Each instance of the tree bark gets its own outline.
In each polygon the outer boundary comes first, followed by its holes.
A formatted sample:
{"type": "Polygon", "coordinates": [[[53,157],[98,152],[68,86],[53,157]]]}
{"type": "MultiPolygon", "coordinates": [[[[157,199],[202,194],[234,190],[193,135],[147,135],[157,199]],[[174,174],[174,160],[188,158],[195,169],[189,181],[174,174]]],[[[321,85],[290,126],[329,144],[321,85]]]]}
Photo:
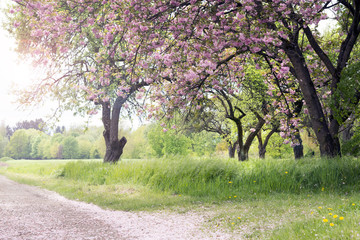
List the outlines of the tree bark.
{"type": "Polygon", "coordinates": [[[244,161],[248,159],[248,154],[245,152],[243,140],[243,131],[241,119],[239,119],[235,122],[237,129],[238,142],[237,147],[238,160],[240,161],[244,161]]]}
{"type": "Polygon", "coordinates": [[[298,159],[303,158],[304,154],[303,153],[303,146],[302,141],[299,130],[297,130],[295,134],[295,138],[297,142],[295,146],[293,148],[294,155],[295,159],[298,159]]]}
{"type": "Polygon", "coordinates": [[[265,159],[266,149],[265,147],[264,149],[264,143],[263,143],[261,131],[256,135],[256,136],[258,140],[258,144],[259,158],[261,159],[265,159]]]}
{"type": "Polygon", "coordinates": [[[265,123],[265,120],[257,113],[254,114],[258,117],[258,122],[256,126],[255,127],[255,131],[251,132],[244,143],[243,140],[243,130],[242,125],[240,120],[239,123],[235,124],[237,125],[238,135],[238,143],[239,141],[238,148],[238,159],[239,161],[243,161],[248,160],[248,155],[250,147],[253,141],[258,134],[258,132],[260,132],[262,127],[265,123]]]}
{"type": "Polygon", "coordinates": [[[269,140],[274,133],[278,131],[278,127],[276,125],[275,128],[274,126],[270,132],[269,132],[265,138],[264,143],[262,140],[261,132],[258,133],[257,136],[259,143],[258,150],[259,148],[259,158],[264,159],[265,159],[266,149],[266,148],[268,144],[269,140]]]}
{"type": "Polygon", "coordinates": [[[320,101],[317,95],[315,87],[312,80],[304,58],[300,49],[297,42],[286,42],[284,48],[285,52],[289,58],[293,66],[302,92],[308,108],[312,126],[317,137],[320,146],[320,150],[321,156],[333,157],[339,155],[340,155],[340,145],[338,140],[337,135],[332,135],[328,126],[320,101]]]}
{"type": "MultiPolygon", "coordinates": [[[[249,159],[248,158],[248,153],[251,145],[253,141],[258,134],[261,130],[263,126],[265,123],[265,121],[256,111],[252,110],[256,117],[257,117],[258,121],[255,127],[255,131],[251,132],[247,138],[244,145],[244,150],[246,158],[245,160],[249,159]]],[[[264,155],[265,157],[265,152],[264,155]]]]}
{"type": "Polygon", "coordinates": [[[232,142],[228,142],[228,146],[229,144],[228,148],[229,154],[229,158],[235,158],[235,153],[237,144],[236,142],[233,144],[230,143],[232,142]]]}
{"type": "Polygon", "coordinates": [[[118,134],[119,122],[120,112],[122,105],[126,102],[126,98],[121,97],[117,97],[114,104],[112,110],[110,102],[102,102],[102,121],[104,126],[104,130],[103,135],[105,140],[106,148],[106,152],[104,158],[104,162],[111,163],[117,163],[122,155],[124,146],[125,146],[127,141],[125,137],[122,137],[119,141],[118,134]]]}

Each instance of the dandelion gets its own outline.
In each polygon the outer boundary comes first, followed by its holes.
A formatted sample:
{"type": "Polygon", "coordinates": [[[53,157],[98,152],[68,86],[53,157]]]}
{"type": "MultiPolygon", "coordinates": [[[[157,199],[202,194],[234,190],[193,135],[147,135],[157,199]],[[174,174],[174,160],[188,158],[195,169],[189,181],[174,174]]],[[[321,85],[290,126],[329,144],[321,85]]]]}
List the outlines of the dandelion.
{"type": "Polygon", "coordinates": [[[326,218],[322,220],[324,223],[328,222],[328,218],[327,220],[326,218]]]}
{"type": "Polygon", "coordinates": [[[287,170],[286,172],[285,170],[285,174],[288,174],[287,170]]]}
{"type": "Polygon", "coordinates": [[[230,181],[228,183],[230,184],[234,182],[230,181]]]}
{"type": "Polygon", "coordinates": [[[324,186],[321,190],[322,191],[326,190],[325,189],[324,186]]]}
{"type": "Polygon", "coordinates": [[[322,207],[320,206],[317,208],[322,209],[322,207]]]}
{"type": "Polygon", "coordinates": [[[352,202],[352,206],[355,206],[357,204],[353,203],[352,202]]]}
{"type": "Polygon", "coordinates": [[[326,208],[329,210],[334,210],[331,208],[326,208]]]}
{"type": "Polygon", "coordinates": [[[313,215],[314,212],[313,211],[309,214],[313,215]]]}
{"type": "Polygon", "coordinates": [[[232,196],[229,196],[229,200],[231,197],[232,196]]]}
{"type": "Polygon", "coordinates": [[[344,217],[339,217],[339,220],[344,220],[344,217]]]}
{"type": "Polygon", "coordinates": [[[238,197],[236,196],[235,194],[234,198],[238,197]]]}
{"type": "Polygon", "coordinates": [[[234,225],[236,223],[232,222],[231,224],[234,225]]]}
{"type": "Polygon", "coordinates": [[[338,216],[339,215],[334,215],[333,218],[337,218],[338,216]]]}
{"type": "Polygon", "coordinates": [[[334,227],[334,223],[330,223],[331,228],[333,225],[334,227]]]}
{"type": "Polygon", "coordinates": [[[239,221],[241,218],[242,217],[238,217],[239,221]]]}
{"type": "Polygon", "coordinates": [[[252,181],[255,183],[256,183],[256,181],[252,181]]]}
{"type": "Polygon", "coordinates": [[[329,216],[332,216],[334,214],[330,213],[329,212],[329,216]]]}

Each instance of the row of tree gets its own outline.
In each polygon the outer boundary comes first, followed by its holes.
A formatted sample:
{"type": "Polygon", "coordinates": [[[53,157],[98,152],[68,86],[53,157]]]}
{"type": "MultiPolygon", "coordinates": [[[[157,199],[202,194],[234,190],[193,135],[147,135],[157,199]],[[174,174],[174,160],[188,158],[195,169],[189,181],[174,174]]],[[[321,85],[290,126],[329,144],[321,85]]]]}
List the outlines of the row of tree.
{"type": "Polygon", "coordinates": [[[117,162],[128,140],[124,137],[119,139],[119,119],[124,110],[135,111],[140,115],[164,121],[164,131],[176,125],[199,132],[203,130],[217,133],[228,142],[231,154],[237,150],[239,160],[246,160],[254,139],[258,139],[261,155],[265,157],[268,141],[274,133],[279,131],[285,142],[291,142],[296,158],[303,156],[301,132],[307,131],[316,138],[321,155],[331,157],[341,155],[341,132],[355,124],[360,97],[359,68],[360,5],[358,1],[336,0],[250,1],[186,0],[77,1],[13,0],[17,4],[9,9],[9,31],[18,42],[18,52],[28,57],[47,72],[32,90],[23,91],[22,102],[35,103],[47,96],[55,97],[61,104],[58,109],[71,109],[92,114],[101,110],[106,148],[104,162],[117,162]],[[318,31],[319,22],[328,18],[327,12],[332,12],[336,23],[326,34],[318,31]]]}
{"type": "MultiPolygon", "coordinates": [[[[58,127],[53,131],[49,131],[46,127],[46,123],[40,120],[44,124],[42,130],[29,127],[25,124],[19,123],[15,126],[17,128],[8,139],[8,130],[12,128],[3,124],[0,127],[0,157],[9,157],[15,159],[94,159],[103,158],[105,153],[105,144],[102,135],[102,129],[99,127],[92,127],[88,128],[80,127],[74,127],[67,130],[63,127],[58,127]]],[[[191,156],[228,156],[228,143],[223,139],[218,134],[204,131],[197,133],[189,131],[180,131],[173,129],[165,130],[160,124],[152,123],[154,124],[144,125],[133,131],[121,129],[120,133],[128,138],[129,140],[124,150],[123,158],[134,159],[141,159],[155,157],[165,157],[174,155],[191,156]]],[[[270,141],[268,155],[275,158],[284,157],[291,155],[291,149],[289,145],[284,145],[281,137],[276,133],[270,141]]],[[[256,158],[259,154],[257,146],[253,145],[250,153],[256,158]]]]}

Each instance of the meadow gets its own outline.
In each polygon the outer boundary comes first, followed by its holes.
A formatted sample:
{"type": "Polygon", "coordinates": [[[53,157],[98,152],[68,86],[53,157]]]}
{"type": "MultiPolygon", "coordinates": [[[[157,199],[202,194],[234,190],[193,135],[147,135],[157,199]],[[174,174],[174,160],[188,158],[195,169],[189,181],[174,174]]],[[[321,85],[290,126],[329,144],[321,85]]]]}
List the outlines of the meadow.
{"type": "Polygon", "coordinates": [[[236,235],[241,239],[360,239],[360,160],[349,157],[335,159],[305,158],[297,161],[290,159],[271,159],[263,160],[255,159],[244,162],[239,162],[233,159],[172,157],[159,159],[137,160],[125,159],[115,165],[105,164],[98,160],[16,160],[3,159],[3,164],[7,167],[0,167],[0,173],[16,181],[41,187],[55,191],[69,198],[96,204],[104,208],[129,211],[152,211],[163,210],[179,212],[195,211],[208,217],[205,228],[218,228],[236,235]]]}

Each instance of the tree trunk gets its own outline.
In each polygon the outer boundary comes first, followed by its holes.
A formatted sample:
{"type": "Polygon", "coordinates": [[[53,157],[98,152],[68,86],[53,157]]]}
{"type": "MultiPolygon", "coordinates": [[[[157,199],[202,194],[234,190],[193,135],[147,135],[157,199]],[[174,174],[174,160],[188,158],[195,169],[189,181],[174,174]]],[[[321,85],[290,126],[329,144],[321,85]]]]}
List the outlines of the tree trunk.
{"type": "Polygon", "coordinates": [[[293,43],[285,43],[284,49],[291,62],[293,66],[302,92],[308,108],[311,121],[313,128],[320,146],[320,150],[321,156],[333,157],[339,155],[340,155],[340,145],[338,140],[337,135],[332,135],[329,128],[320,102],[314,85],[312,80],[304,58],[300,49],[296,43],[292,42],[293,43]]]}
{"type": "Polygon", "coordinates": [[[259,158],[264,159],[265,159],[266,149],[267,145],[269,141],[269,140],[273,134],[277,131],[278,131],[278,127],[277,126],[273,126],[272,130],[270,131],[266,137],[264,142],[262,142],[262,139],[260,131],[257,135],[259,143],[259,148],[258,146],[259,152],[259,158]]]}
{"type": "Polygon", "coordinates": [[[229,146],[228,145],[229,154],[229,158],[235,158],[235,153],[237,144],[236,143],[232,144],[230,143],[232,142],[228,142],[229,146]]]}
{"type": "Polygon", "coordinates": [[[123,152],[123,149],[127,142],[127,139],[124,137],[122,137],[119,141],[115,142],[115,141],[110,144],[106,146],[106,152],[104,158],[104,162],[114,163],[118,162],[119,159],[123,152]]]}
{"type": "Polygon", "coordinates": [[[342,142],[345,143],[351,139],[354,134],[352,130],[353,124],[354,123],[350,123],[349,126],[344,127],[343,131],[342,132],[342,142]]]}
{"type": "Polygon", "coordinates": [[[237,149],[238,159],[240,161],[244,161],[248,159],[248,154],[249,153],[245,152],[243,140],[243,132],[242,123],[240,118],[234,120],[235,123],[237,128],[237,134],[238,138],[237,143],[238,143],[236,149],[237,149]]]}
{"type": "Polygon", "coordinates": [[[298,159],[303,158],[304,154],[303,153],[303,146],[302,141],[299,130],[297,130],[295,134],[295,138],[297,142],[295,146],[293,148],[294,155],[295,159],[298,159]]]}
{"type": "Polygon", "coordinates": [[[122,105],[126,102],[126,98],[121,97],[117,97],[112,109],[111,108],[111,104],[108,102],[102,102],[102,121],[104,126],[104,130],[103,135],[105,140],[106,148],[106,152],[104,158],[104,162],[111,163],[117,163],[122,155],[124,146],[125,146],[127,141],[125,137],[122,137],[119,141],[118,134],[119,122],[120,112],[122,105]]]}
{"type": "MultiPolygon", "coordinates": [[[[314,131],[316,133],[318,141],[320,145],[320,152],[322,156],[328,156],[332,157],[341,155],[341,148],[338,133],[339,133],[340,125],[334,115],[333,111],[330,112],[329,121],[329,129],[325,128],[326,122],[322,112],[319,111],[319,106],[321,107],[317,97],[316,92],[304,59],[297,43],[296,37],[291,43],[284,42],[285,51],[293,65],[303,94],[308,107],[314,131]],[[310,98],[312,94],[317,103],[310,98]]],[[[337,58],[336,68],[331,60],[318,44],[312,33],[311,29],[306,27],[304,30],[308,40],[313,49],[325,65],[332,77],[330,86],[332,95],[336,98],[332,101],[335,103],[334,107],[345,112],[344,116],[342,117],[344,121],[350,116],[352,112],[345,109],[341,109],[340,100],[335,97],[333,93],[337,90],[340,79],[341,73],[346,66],[356,43],[357,43],[360,32],[359,30],[360,16],[358,1],[353,1],[353,5],[349,4],[345,7],[354,8],[352,21],[347,30],[347,37],[342,41],[337,58]]],[[[356,103],[360,101],[360,96],[356,96],[356,103]]]]}
{"type": "Polygon", "coordinates": [[[258,120],[258,121],[255,127],[255,131],[251,132],[247,138],[245,142],[243,152],[244,150],[244,155],[246,158],[245,160],[249,159],[248,158],[248,154],[250,147],[252,143],[255,138],[260,132],[262,128],[265,123],[265,121],[257,112],[253,110],[253,112],[257,118],[258,120]]]}
{"type": "Polygon", "coordinates": [[[237,146],[238,160],[241,161],[249,160],[248,159],[248,152],[244,149],[244,145],[240,146],[240,144],[238,145],[237,146]]]}
{"type": "Polygon", "coordinates": [[[260,131],[257,135],[258,143],[259,158],[261,159],[265,159],[266,148],[264,148],[264,145],[262,139],[262,135],[260,131]]]}

